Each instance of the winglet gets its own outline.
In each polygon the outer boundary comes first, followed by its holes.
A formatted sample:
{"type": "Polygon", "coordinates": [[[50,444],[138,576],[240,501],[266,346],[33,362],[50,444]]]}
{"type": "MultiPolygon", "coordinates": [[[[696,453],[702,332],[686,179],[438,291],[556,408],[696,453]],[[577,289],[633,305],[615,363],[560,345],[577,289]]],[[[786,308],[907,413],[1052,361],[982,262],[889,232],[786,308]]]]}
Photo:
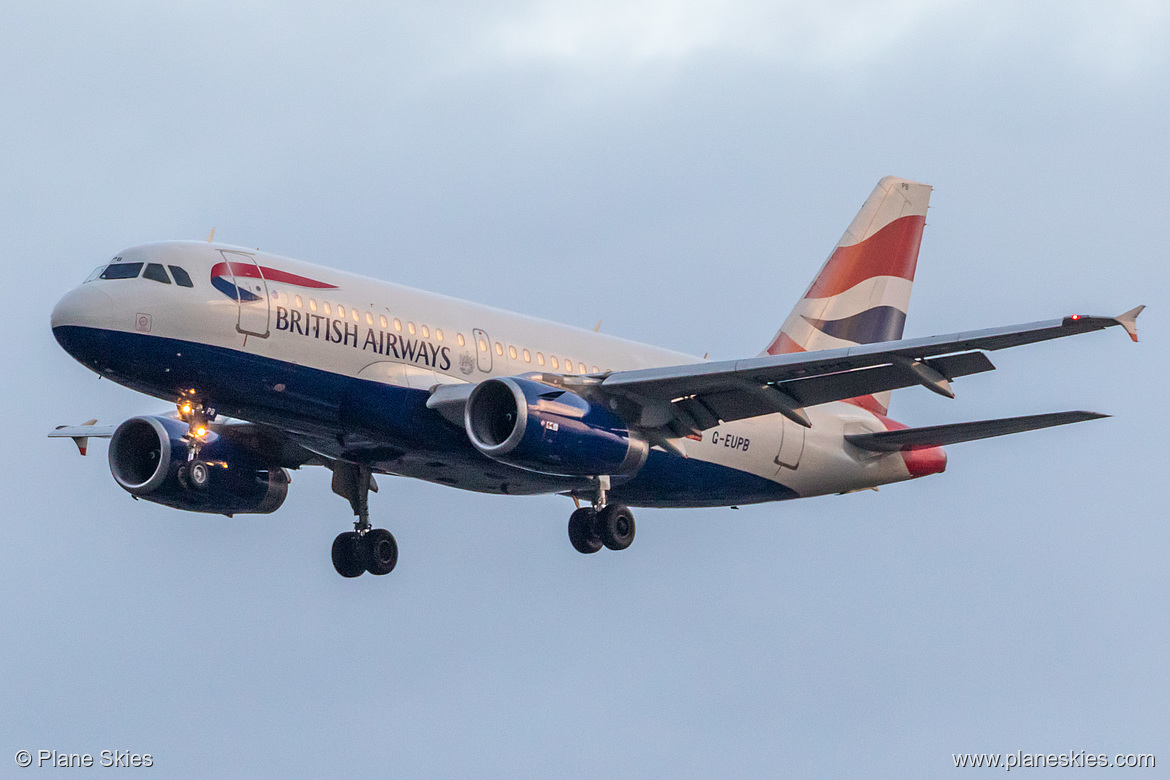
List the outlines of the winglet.
{"type": "Polygon", "coordinates": [[[1136,319],[1141,314],[1145,307],[1144,305],[1140,305],[1128,311],[1115,317],[1114,320],[1124,328],[1134,343],[1138,342],[1138,338],[1136,328],[1136,319]]]}
{"type": "MultiPolygon", "coordinates": [[[[72,436],[70,437],[77,447],[81,456],[87,456],[88,436],[72,436]]],[[[97,421],[95,418],[81,424],[82,427],[90,427],[95,425],[97,421]]],[[[57,431],[67,427],[68,426],[58,426],[57,431]]]]}
{"type": "Polygon", "coordinates": [[[74,442],[82,456],[86,456],[89,438],[112,438],[114,426],[110,425],[96,426],[96,418],[76,426],[62,425],[57,427],[47,435],[51,438],[71,438],[74,442]]]}

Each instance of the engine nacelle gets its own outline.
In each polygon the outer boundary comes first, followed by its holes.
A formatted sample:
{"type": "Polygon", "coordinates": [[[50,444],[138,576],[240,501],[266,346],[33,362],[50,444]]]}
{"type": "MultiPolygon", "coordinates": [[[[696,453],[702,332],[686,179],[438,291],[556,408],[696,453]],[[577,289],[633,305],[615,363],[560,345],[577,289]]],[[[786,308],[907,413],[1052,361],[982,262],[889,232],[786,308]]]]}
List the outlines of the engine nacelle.
{"type": "Polygon", "coordinates": [[[281,506],[287,495],[289,476],[283,468],[266,466],[250,453],[214,433],[207,433],[198,456],[209,465],[210,479],[204,487],[196,487],[181,477],[180,470],[187,463],[186,424],[172,418],[155,416],[140,416],[126,420],[114,432],[109,445],[109,465],[114,478],[120,486],[137,497],[183,510],[231,515],[239,513],[272,513],[281,506]]]}
{"type": "Polygon", "coordinates": [[[572,476],[626,475],[636,472],[646,460],[648,443],[632,434],[622,419],[605,407],[591,402],[575,393],[524,378],[507,377],[489,379],[479,384],[470,394],[465,408],[464,423],[471,442],[483,454],[502,463],[546,474],[572,476]]]}

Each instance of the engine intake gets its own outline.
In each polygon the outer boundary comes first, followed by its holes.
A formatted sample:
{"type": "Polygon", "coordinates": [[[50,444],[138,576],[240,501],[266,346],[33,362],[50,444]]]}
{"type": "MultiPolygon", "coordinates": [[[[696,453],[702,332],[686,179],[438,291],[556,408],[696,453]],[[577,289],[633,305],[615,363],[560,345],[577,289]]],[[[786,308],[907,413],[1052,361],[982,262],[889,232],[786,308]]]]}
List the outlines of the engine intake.
{"type": "Polygon", "coordinates": [[[503,463],[539,473],[568,476],[626,475],[636,472],[645,461],[648,451],[646,442],[630,432],[623,420],[604,406],[591,402],[575,393],[521,377],[487,379],[472,391],[465,408],[464,426],[473,445],[486,456],[503,463]]]}
{"type": "Polygon", "coordinates": [[[128,419],[116,429],[110,441],[109,464],[114,479],[121,487],[137,497],[183,510],[231,515],[239,513],[272,513],[281,506],[287,495],[289,476],[283,468],[266,466],[250,453],[234,445],[224,437],[209,432],[200,451],[200,458],[209,464],[210,479],[205,487],[197,488],[182,478],[181,470],[187,463],[186,424],[172,418],[153,416],[141,416],[128,419]]]}

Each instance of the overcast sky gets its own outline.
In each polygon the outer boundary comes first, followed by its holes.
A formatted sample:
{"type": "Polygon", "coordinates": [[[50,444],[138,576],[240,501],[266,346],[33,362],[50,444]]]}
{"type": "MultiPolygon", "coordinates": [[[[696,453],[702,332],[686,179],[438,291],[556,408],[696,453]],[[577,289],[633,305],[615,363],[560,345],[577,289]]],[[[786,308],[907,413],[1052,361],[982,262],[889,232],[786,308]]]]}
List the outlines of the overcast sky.
{"type": "Polygon", "coordinates": [[[1170,10],[1164,2],[675,2],[643,0],[352,5],[84,3],[8,2],[0,13],[0,232],[8,281],[3,317],[3,542],[0,547],[0,774],[16,773],[16,750],[152,753],[154,776],[729,777],[908,777],[948,775],[957,752],[1148,752],[1170,767],[1170,586],[1166,516],[1167,258],[1170,10]],[[723,510],[638,510],[638,542],[623,554],[577,555],[567,542],[565,498],[494,498],[388,477],[371,503],[375,521],[398,536],[402,561],[392,576],[345,581],[329,565],[329,543],[352,519],[323,470],[296,472],[287,504],[273,516],[203,517],[131,500],[110,478],[101,442],[82,460],[69,443],[44,438],[54,425],[164,411],[166,406],[96,377],[59,350],[47,325],[53,303],[103,259],[142,241],[206,236],[237,243],[562,321],[715,358],[755,355],[768,341],[877,180],[890,173],[935,185],[906,336],[921,336],[1084,313],[1113,315],[1144,302],[1139,346],[1116,330],[995,354],[997,371],[958,381],[953,402],[916,388],[897,392],[890,414],[911,426],[1076,408],[1112,413],[1112,419],[952,447],[948,473],[860,494],[723,510]]]}

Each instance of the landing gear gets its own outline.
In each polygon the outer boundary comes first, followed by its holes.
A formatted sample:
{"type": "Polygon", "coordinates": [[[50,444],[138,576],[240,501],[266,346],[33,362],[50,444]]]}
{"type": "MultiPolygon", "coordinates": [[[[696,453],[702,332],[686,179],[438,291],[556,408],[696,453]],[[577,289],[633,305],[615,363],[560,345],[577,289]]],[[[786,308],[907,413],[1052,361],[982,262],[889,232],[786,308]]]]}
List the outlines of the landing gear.
{"type": "Polygon", "coordinates": [[[387,574],[395,568],[398,557],[398,547],[395,539],[389,531],[384,529],[372,529],[363,538],[366,556],[365,567],[368,572],[374,575],[382,575],[387,574]]]}
{"type": "Polygon", "coordinates": [[[183,438],[187,446],[187,463],[179,469],[179,479],[184,485],[200,490],[206,490],[211,482],[211,471],[208,463],[199,457],[201,448],[209,432],[209,427],[218,414],[215,409],[192,398],[181,399],[177,402],[177,414],[180,420],[188,424],[188,432],[183,438]]]}
{"type": "Polygon", "coordinates": [[[635,523],[633,515],[629,508],[624,505],[607,503],[606,494],[609,487],[609,477],[600,477],[598,481],[598,486],[593,506],[580,508],[573,512],[569,519],[568,530],[569,538],[574,549],[583,554],[593,554],[604,546],[612,550],[624,550],[632,544],[635,534],[635,523]]]}
{"type": "Polygon", "coordinates": [[[366,572],[376,575],[386,575],[395,568],[398,558],[398,547],[395,539],[389,531],[372,527],[369,521],[368,504],[368,494],[371,489],[376,492],[377,487],[369,468],[362,465],[338,461],[332,465],[333,473],[332,490],[349,501],[357,519],[354,523],[354,530],[341,533],[334,541],[332,547],[332,561],[337,572],[343,577],[354,578],[366,572]]]}
{"type": "Polygon", "coordinates": [[[634,517],[628,507],[618,504],[610,504],[597,513],[597,532],[603,544],[611,550],[624,550],[632,544],[635,534],[635,526],[634,517]]]}
{"type": "Polygon", "coordinates": [[[392,534],[384,529],[370,529],[366,534],[360,534],[356,531],[343,532],[335,538],[332,547],[332,560],[336,571],[343,577],[352,578],[360,576],[366,572],[376,575],[388,574],[395,568],[398,556],[398,547],[392,534]]]}
{"type": "Polygon", "coordinates": [[[207,463],[201,459],[195,458],[188,463],[186,472],[188,483],[193,487],[200,490],[204,489],[210,484],[211,478],[210,469],[207,463]]]}
{"type": "Polygon", "coordinates": [[[335,538],[332,547],[332,559],[335,569],[342,577],[353,578],[362,575],[365,571],[365,551],[361,536],[356,532],[351,531],[342,533],[335,538]]]}
{"type": "Polygon", "coordinates": [[[603,546],[602,540],[595,529],[597,516],[597,512],[591,508],[579,508],[571,514],[568,526],[569,539],[574,549],[583,554],[590,554],[598,552],[603,546]]]}

